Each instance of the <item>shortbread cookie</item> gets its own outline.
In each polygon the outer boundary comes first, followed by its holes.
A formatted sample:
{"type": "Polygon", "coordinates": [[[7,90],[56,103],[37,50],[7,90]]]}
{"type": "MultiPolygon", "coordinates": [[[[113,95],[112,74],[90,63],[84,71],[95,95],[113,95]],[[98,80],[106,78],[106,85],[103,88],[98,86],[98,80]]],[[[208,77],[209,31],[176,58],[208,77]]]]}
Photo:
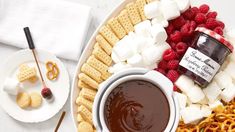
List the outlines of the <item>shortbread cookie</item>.
{"type": "Polygon", "coordinates": [[[111,55],[112,51],[112,46],[102,37],[104,36],[98,35],[96,36],[96,40],[101,47],[103,49],[104,49],[105,52],[109,55],[111,55]]]}
{"type": "Polygon", "coordinates": [[[118,37],[106,26],[104,26],[100,28],[99,33],[113,46],[119,41],[118,37]]]}
{"type": "Polygon", "coordinates": [[[109,20],[108,23],[109,26],[119,39],[121,39],[127,34],[125,30],[122,26],[117,19],[118,18],[113,18],[109,20]]]}
{"type": "Polygon", "coordinates": [[[80,80],[78,82],[78,88],[83,88],[94,89],[92,87],[80,80]]]}
{"type": "Polygon", "coordinates": [[[140,21],[141,23],[141,18],[138,12],[138,8],[137,10],[135,3],[132,2],[126,5],[126,9],[130,18],[131,21],[133,25],[135,25],[139,23],[140,21]]]}
{"type": "Polygon", "coordinates": [[[108,66],[110,66],[112,63],[112,58],[107,54],[99,47],[95,47],[92,53],[95,57],[101,61],[108,66]]]}
{"type": "Polygon", "coordinates": [[[101,73],[86,63],[84,63],[81,68],[81,71],[85,73],[86,74],[99,83],[100,82],[102,81],[101,77],[101,73]]]}
{"type": "Polygon", "coordinates": [[[144,12],[144,6],[146,5],[146,1],[144,0],[137,0],[136,3],[136,7],[137,7],[142,20],[143,21],[147,19],[144,12]]]}
{"type": "Polygon", "coordinates": [[[130,18],[129,18],[127,10],[123,10],[119,15],[117,18],[120,23],[123,27],[127,33],[134,31],[134,27],[131,22],[130,18]]]}
{"type": "Polygon", "coordinates": [[[78,107],[78,113],[80,113],[84,120],[90,123],[91,124],[93,124],[92,118],[92,114],[85,106],[81,105],[78,107]]]}
{"type": "Polygon", "coordinates": [[[100,72],[102,73],[100,74],[103,74],[107,72],[108,68],[108,66],[103,63],[97,59],[96,59],[94,55],[93,55],[89,57],[87,61],[88,64],[100,72]]]}
{"type": "Polygon", "coordinates": [[[29,94],[28,94],[24,92],[19,92],[21,93],[18,93],[16,100],[17,103],[19,107],[23,108],[24,109],[28,107],[29,107],[31,100],[29,94]]]}
{"type": "Polygon", "coordinates": [[[79,75],[79,79],[90,86],[95,89],[97,89],[99,84],[94,80],[84,73],[80,73],[79,75]]]}
{"type": "Polygon", "coordinates": [[[93,103],[90,101],[84,98],[79,96],[78,98],[77,96],[76,103],[78,105],[83,105],[84,106],[91,111],[92,111],[92,109],[93,103]]]}
{"type": "Polygon", "coordinates": [[[78,124],[78,132],[93,132],[93,128],[91,124],[87,122],[84,121],[78,124]]]}
{"type": "Polygon", "coordinates": [[[36,76],[37,73],[35,68],[31,68],[27,65],[26,64],[22,64],[19,69],[19,73],[17,75],[18,80],[21,82],[23,82],[32,78],[36,76]]]}
{"type": "Polygon", "coordinates": [[[40,94],[36,92],[34,92],[30,94],[31,102],[30,106],[34,108],[37,108],[41,106],[42,102],[42,98],[40,94]]]}
{"type": "Polygon", "coordinates": [[[84,120],[80,114],[77,114],[77,119],[78,123],[83,122],[81,121],[85,121],[84,120]]]}
{"type": "Polygon", "coordinates": [[[94,90],[86,88],[82,88],[82,90],[80,92],[81,96],[91,101],[94,101],[95,96],[97,92],[94,90]]]}

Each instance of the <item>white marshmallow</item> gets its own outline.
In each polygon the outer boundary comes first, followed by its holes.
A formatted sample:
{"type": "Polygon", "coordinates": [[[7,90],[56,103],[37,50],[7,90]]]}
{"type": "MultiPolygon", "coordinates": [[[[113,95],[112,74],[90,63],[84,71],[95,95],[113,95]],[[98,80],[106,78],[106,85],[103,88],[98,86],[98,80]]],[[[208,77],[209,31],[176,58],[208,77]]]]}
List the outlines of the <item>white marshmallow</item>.
{"type": "Polygon", "coordinates": [[[152,2],[144,6],[144,10],[145,16],[149,19],[155,18],[156,17],[160,15],[161,15],[161,11],[160,10],[161,6],[161,2],[159,1],[155,1],[153,2],[152,2]]]}
{"type": "Polygon", "coordinates": [[[156,17],[151,20],[152,25],[156,24],[160,24],[164,27],[166,27],[170,24],[169,23],[161,14],[160,16],[156,17]]]}
{"type": "Polygon", "coordinates": [[[212,111],[208,105],[202,105],[201,108],[201,110],[203,117],[209,117],[211,115],[212,111]]]}
{"type": "Polygon", "coordinates": [[[120,61],[124,61],[129,58],[135,54],[135,51],[131,48],[130,44],[131,46],[132,40],[131,42],[130,37],[126,36],[118,42],[116,44],[113,48],[112,52],[115,52],[120,61]]]}
{"type": "Polygon", "coordinates": [[[135,55],[128,59],[127,58],[127,63],[134,67],[140,67],[144,65],[142,56],[139,54],[135,54],[135,55]]]}
{"type": "Polygon", "coordinates": [[[205,95],[202,90],[198,85],[195,85],[186,93],[190,100],[194,103],[196,103],[204,99],[205,97],[205,95]]]}
{"type": "Polygon", "coordinates": [[[187,96],[183,94],[178,92],[174,92],[174,94],[175,94],[177,98],[179,103],[180,109],[182,109],[186,107],[187,100],[187,96]]]}
{"type": "Polygon", "coordinates": [[[118,57],[117,54],[114,52],[112,52],[111,57],[114,62],[114,63],[118,63],[121,62],[119,55],[118,57]]]}
{"type": "Polygon", "coordinates": [[[230,62],[227,66],[224,71],[230,75],[235,82],[235,62],[230,62]]]}
{"type": "Polygon", "coordinates": [[[178,6],[176,2],[172,0],[164,0],[162,1],[161,2],[161,11],[163,15],[166,20],[171,20],[177,18],[179,15],[180,17],[180,11],[178,6]]]}
{"type": "Polygon", "coordinates": [[[220,100],[216,100],[216,101],[212,103],[208,103],[208,104],[211,110],[212,109],[213,110],[220,106],[224,106],[223,105],[220,100]]]}
{"type": "Polygon", "coordinates": [[[17,94],[19,90],[19,82],[15,79],[7,78],[4,83],[3,90],[9,94],[12,95],[17,95],[17,94]]]}
{"type": "Polygon", "coordinates": [[[120,62],[115,64],[111,67],[109,67],[108,72],[111,73],[117,73],[128,68],[131,68],[131,65],[127,64],[124,62],[120,62]]]}
{"type": "Polygon", "coordinates": [[[145,20],[145,21],[139,23],[134,26],[135,32],[137,34],[141,35],[145,37],[151,37],[151,22],[149,20],[145,20]]]}
{"type": "Polygon", "coordinates": [[[233,84],[231,84],[231,85],[227,87],[221,92],[220,96],[222,100],[226,102],[230,102],[235,96],[235,85],[233,84]]]}
{"type": "Polygon", "coordinates": [[[134,40],[131,44],[132,49],[137,53],[141,53],[142,51],[148,47],[152,46],[153,44],[154,46],[154,42],[152,38],[148,38],[138,35],[136,35],[134,40]]]}
{"type": "MultiPolygon", "coordinates": [[[[232,84],[232,78],[231,77],[228,73],[221,71],[218,73],[217,73],[215,77],[214,78],[214,79],[218,85],[221,89],[227,88],[228,86],[232,84]]],[[[233,68],[234,70],[234,67],[233,68]]]]}
{"type": "Polygon", "coordinates": [[[208,104],[208,100],[205,96],[203,99],[198,102],[198,104],[199,104],[203,105],[208,104]]]}
{"type": "Polygon", "coordinates": [[[169,45],[163,44],[158,46],[154,45],[149,47],[143,50],[142,54],[144,62],[146,65],[150,65],[156,63],[157,63],[162,59],[162,55],[165,50],[169,48],[169,45]]]}
{"type": "Polygon", "coordinates": [[[165,42],[167,38],[167,34],[165,30],[162,25],[158,24],[154,24],[151,28],[151,34],[155,41],[155,42],[160,43],[165,42]]]}
{"type": "Polygon", "coordinates": [[[232,30],[227,31],[225,35],[226,37],[233,46],[235,46],[235,29],[230,29],[232,30]]]}
{"type": "Polygon", "coordinates": [[[214,80],[213,82],[212,82],[205,88],[203,90],[204,93],[210,102],[213,102],[217,99],[221,92],[222,92],[220,88],[214,80]]]}
{"type": "Polygon", "coordinates": [[[180,111],[183,120],[185,124],[196,122],[204,117],[203,116],[203,115],[200,109],[200,107],[196,107],[192,105],[189,106],[181,110],[181,113],[180,111]]]}
{"type": "Polygon", "coordinates": [[[143,68],[145,68],[149,70],[152,70],[156,68],[157,66],[157,64],[155,62],[154,64],[148,65],[143,68]]]}
{"type": "Polygon", "coordinates": [[[183,12],[187,10],[190,6],[190,0],[175,0],[180,10],[180,12],[183,12]]]}
{"type": "Polygon", "coordinates": [[[177,80],[175,83],[175,84],[182,92],[187,93],[191,90],[192,87],[194,87],[194,83],[193,80],[192,80],[188,77],[184,75],[181,75],[177,80]]]}

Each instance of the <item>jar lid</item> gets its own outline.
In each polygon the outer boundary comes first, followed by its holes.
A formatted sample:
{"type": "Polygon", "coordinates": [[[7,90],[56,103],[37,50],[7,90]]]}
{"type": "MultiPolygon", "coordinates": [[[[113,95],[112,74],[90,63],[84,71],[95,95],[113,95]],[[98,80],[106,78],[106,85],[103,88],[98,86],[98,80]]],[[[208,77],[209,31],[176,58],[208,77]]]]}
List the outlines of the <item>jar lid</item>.
{"type": "Polygon", "coordinates": [[[218,41],[224,45],[225,45],[232,53],[234,48],[231,43],[222,36],[215,32],[206,28],[202,27],[198,27],[194,30],[197,31],[198,31],[206,34],[214,38],[218,41]]]}

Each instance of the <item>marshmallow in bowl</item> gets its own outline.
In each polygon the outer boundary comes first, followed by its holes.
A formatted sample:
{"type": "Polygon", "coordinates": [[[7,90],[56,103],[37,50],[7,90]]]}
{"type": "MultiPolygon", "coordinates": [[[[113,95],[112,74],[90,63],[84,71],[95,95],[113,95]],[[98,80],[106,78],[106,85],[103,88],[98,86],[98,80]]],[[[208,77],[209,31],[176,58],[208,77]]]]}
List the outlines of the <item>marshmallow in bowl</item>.
{"type": "Polygon", "coordinates": [[[227,87],[221,92],[220,96],[222,100],[226,102],[230,102],[235,96],[235,85],[233,84],[229,84],[231,85],[227,87]]]}
{"type": "Polygon", "coordinates": [[[141,55],[137,53],[135,55],[128,59],[127,58],[127,63],[134,67],[140,67],[144,65],[143,63],[143,59],[141,55]]]}
{"type": "Polygon", "coordinates": [[[161,15],[161,11],[160,10],[161,6],[161,2],[159,1],[155,1],[153,2],[152,2],[144,6],[144,10],[145,16],[149,19],[155,18],[156,17],[160,15],[161,15]]]}
{"type": "Polygon", "coordinates": [[[214,79],[218,85],[221,89],[227,88],[231,83],[232,85],[232,80],[231,76],[227,73],[223,71],[219,71],[221,72],[217,73],[215,77],[214,78],[214,79]]]}
{"type": "Polygon", "coordinates": [[[151,26],[151,22],[149,20],[145,20],[145,21],[139,23],[134,26],[135,32],[137,34],[141,35],[145,37],[150,37],[151,33],[150,35],[151,26]]]}
{"type": "Polygon", "coordinates": [[[157,17],[152,19],[151,21],[152,25],[156,24],[160,24],[164,27],[167,27],[169,24],[169,22],[161,15],[157,17]]]}
{"type": "Polygon", "coordinates": [[[180,12],[179,8],[177,4],[174,0],[164,0],[162,1],[161,2],[161,11],[163,15],[166,20],[171,20],[177,18],[179,15],[180,17],[180,12]]]}
{"type": "Polygon", "coordinates": [[[187,96],[181,93],[177,92],[173,93],[175,94],[177,98],[179,103],[180,109],[182,109],[186,107],[187,100],[187,96]]]}
{"type": "Polygon", "coordinates": [[[190,0],[175,0],[180,10],[180,12],[183,12],[187,10],[190,6],[190,0]]]}
{"type": "Polygon", "coordinates": [[[132,44],[132,43],[129,38],[130,37],[126,36],[118,42],[116,44],[113,48],[113,51],[111,52],[115,52],[117,56],[115,57],[119,57],[120,61],[124,61],[134,55],[134,52],[130,45],[132,44]]]}
{"type": "Polygon", "coordinates": [[[128,68],[132,68],[130,67],[132,66],[124,62],[120,62],[115,64],[107,70],[109,71],[107,72],[111,73],[115,73],[119,72],[128,68]]]}
{"type": "Polygon", "coordinates": [[[210,102],[214,102],[218,97],[222,91],[221,92],[221,88],[217,85],[218,84],[214,81],[212,82],[205,88],[203,90],[204,93],[210,102]]]}
{"type": "Polygon", "coordinates": [[[19,90],[19,83],[16,79],[8,78],[7,78],[4,83],[3,90],[9,94],[12,95],[17,95],[17,94],[19,90]]]}
{"type": "Polygon", "coordinates": [[[182,92],[187,93],[189,92],[194,85],[194,84],[193,80],[192,80],[188,77],[184,75],[181,75],[177,80],[175,83],[175,84],[182,92]]]}
{"type": "Polygon", "coordinates": [[[189,98],[192,102],[193,103],[197,103],[205,98],[205,95],[202,90],[198,85],[195,85],[186,93],[189,98]]]}
{"type": "Polygon", "coordinates": [[[151,32],[152,36],[157,43],[161,43],[166,41],[167,37],[167,34],[163,26],[159,24],[154,24],[153,26],[152,24],[151,32]]]}
{"type": "Polygon", "coordinates": [[[181,110],[180,113],[185,124],[197,122],[199,120],[203,118],[203,115],[201,111],[200,107],[196,107],[192,105],[189,106],[181,110]]]}

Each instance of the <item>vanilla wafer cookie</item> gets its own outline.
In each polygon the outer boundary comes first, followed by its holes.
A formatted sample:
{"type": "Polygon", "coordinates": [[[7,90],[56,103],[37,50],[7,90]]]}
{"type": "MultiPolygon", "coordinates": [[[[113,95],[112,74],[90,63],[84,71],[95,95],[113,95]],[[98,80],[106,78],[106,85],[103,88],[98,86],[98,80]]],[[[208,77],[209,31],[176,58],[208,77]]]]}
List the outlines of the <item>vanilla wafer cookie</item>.
{"type": "Polygon", "coordinates": [[[30,68],[29,66],[22,64],[24,65],[21,65],[19,69],[19,74],[18,72],[17,77],[20,83],[21,82],[31,79],[29,78],[31,78],[35,77],[37,73],[35,68],[30,68]]]}
{"type": "Polygon", "coordinates": [[[77,96],[76,103],[78,105],[83,105],[91,111],[92,111],[92,109],[93,103],[90,101],[84,98],[79,96],[78,98],[77,96]]]}
{"type": "Polygon", "coordinates": [[[102,73],[101,77],[103,80],[107,80],[111,75],[112,74],[106,71],[105,73],[102,73]]]}
{"type": "Polygon", "coordinates": [[[79,75],[79,79],[93,88],[97,89],[99,84],[94,80],[84,73],[80,73],[79,75]]]}
{"type": "Polygon", "coordinates": [[[78,88],[83,88],[94,89],[92,87],[80,80],[78,80],[78,84],[77,82],[78,88]]]}
{"type": "Polygon", "coordinates": [[[93,55],[89,57],[87,61],[88,64],[100,72],[102,73],[100,74],[103,74],[107,72],[108,68],[108,66],[103,63],[97,59],[96,59],[94,55],[93,55]]]}
{"type": "Polygon", "coordinates": [[[144,6],[146,5],[146,1],[144,0],[137,0],[136,3],[136,7],[137,7],[142,20],[143,21],[147,19],[144,12],[144,6]]]}
{"type": "Polygon", "coordinates": [[[81,114],[82,118],[86,121],[92,124],[93,124],[92,118],[92,114],[85,106],[81,105],[78,107],[78,113],[81,114]]]}
{"type": "Polygon", "coordinates": [[[102,37],[104,36],[98,35],[96,36],[96,40],[102,49],[104,49],[105,52],[109,55],[111,55],[112,51],[112,46],[102,37]]]}
{"type": "Polygon", "coordinates": [[[81,114],[78,113],[77,115],[77,119],[76,117],[78,123],[82,122],[83,120],[84,122],[83,116],[82,118],[81,114]]]}
{"type": "Polygon", "coordinates": [[[128,34],[130,32],[135,30],[134,29],[134,28],[128,15],[128,13],[126,9],[124,9],[119,15],[117,18],[120,23],[128,34]]]}
{"type": "Polygon", "coordinates": [[[99,31],[100,34],[113,46],[119,41],[118,37],[111,31],[113,30],[111,30],[106,26],[102,26],[99,31]]]}
{"type": "Polygon", "coordinates": [[[125,30],[122,26],[117,19],[118,18],[113,18],[108,21],[108,25],[110,26],[112,30],[116,35],[119,39],[121,39],[127,34],[125,30]]]}
{"type": "Polygon", "coordinates": [[[89,76],[96,81],[99,82],[101,81],[101,73],[86,63],[84,63],[81,68],[81,71],[89,76]]]}
{"type": "Polygon", "coordinates": [[[82,97],[86,98],[87,100],[94,101],[95,96],[97,92],[94,90],[86,88],[82,88],[81,92],[80,92],[82,97]]]}
{"type": "Polygon", "coordinates": [[[132,23],[134,25],[139,24],[137,23],[141,22],[141,18],[139,14],[138,9],[137,10],[136,6],[134,2],[132,2],[128,4],[127,3],[126,8],[128,13],[128,17],[129,16],[132,23]]]}
{"type": "Polygon", "coordinates": [[[108,66],[110,66],[112,63],[112,58],[107,54],[99,47],[98,47],[94,48],[94,49],[92,53],[95,57],[104,63],[108,66]]]}
{"type": "Polygon", "coordinates": [[[92,125],[90,123],[83,121],[79,123],[78,126],[78,132],[94,132],[93,129],[92,125]]]}

